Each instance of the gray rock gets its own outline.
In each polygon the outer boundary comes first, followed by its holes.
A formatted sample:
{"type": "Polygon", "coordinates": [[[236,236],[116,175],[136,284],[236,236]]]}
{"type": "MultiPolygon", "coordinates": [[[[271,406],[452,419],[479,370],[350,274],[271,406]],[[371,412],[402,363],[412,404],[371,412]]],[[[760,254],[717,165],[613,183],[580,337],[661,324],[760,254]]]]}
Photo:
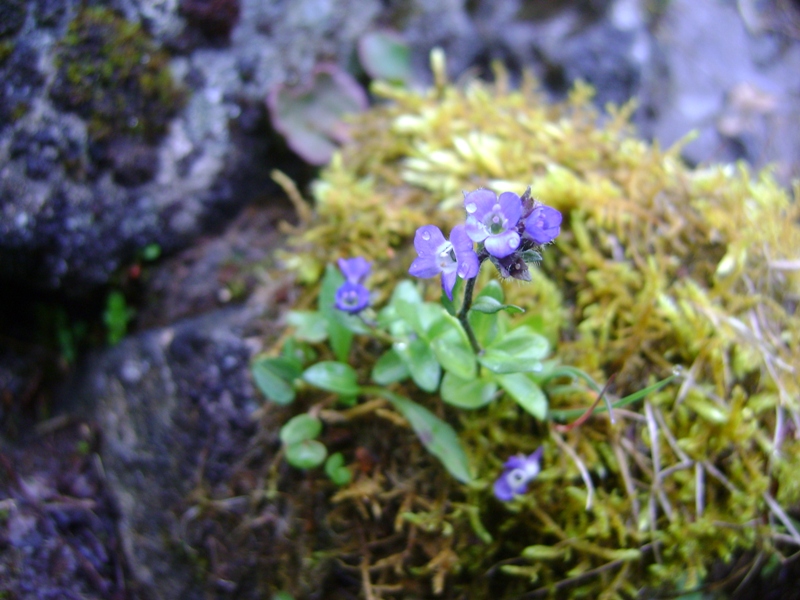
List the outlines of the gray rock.
{"type": "Polygon", "coordinates": [[[192,559],[185,528],[197,515],[190,512],[192,491],[201,488],[208,497],[228,498],[234,495],[229,488],[237,462],[247,452],[257,425],[251,416],[261,403],[249,379],[249,362],[252,349],[242,335],[256,313],[251,309],[238,309],[215,313],[131,338],[116,347],[90,357],[81,375],[63,395],[70,399],[65,410],[95,423],[103,439],[99,449],[108,488],[117,500],[120,513],[120,535],[133,582],[144,598],[202,598],[205,585],[192,559]]]}
{"type": "Polygon", "coordinates": [[[142,140],[124,135],[94,140],[82,102],[70,96],[57,72],[58,43],[78,9],[69,2],[51,1],[45,19],[30,19],[18,27],[11,54],[0,67],[0,280],[81,296],[102,285],[143,247],[156,242],[167,252],[182,247],[208,228],[210,222],[217,226],[235,214],[256,192],[250,182],[257,179],[269,186],[270,157],[269,132],[264,125],[253,127],[252,107],[258,107],[257,122],[265,123],[263,103],[269,87],[302,78],[322,59],[346,64],[353,54],[358,35],[369,27],[381,5],[376,0],[339,2],[316,0],[265,3],[255,0],[241,2],[241,16],[228,39],[211,44],[190,35],[195,28],[181,15],[179,1],[121,0],[116,4],[131,21],[145,23],[157,41],[184,50],[170,64],[173,79],[188,91],[187,101],[159,138],[142,140]],[[241,137],[262,139],[242,143],[241,137]],[[240,116],[249,121],[238,127],[240,116]]]}
{"type": "Polygon", "coordinates": [[[677,0],[669,4],[653,29],[659,66],[654,64],[651,72],[661,72],[662,78],[651,77],[642,92],[643,103],[650,113],[650,120],[642,123],[644,132],[660,140],[663,146],[669,146],[694,129],[698,136],[684,147],[684,156],[693,163],[729,161],[743,159],[759,168],[775,162],[777,176],[785,182],[800,175],[800,111],[797,100],[800,94],[800,41],[765,29],[749,30],[741,10],[753,3],[746,2],[696,2],[677,0]]]}

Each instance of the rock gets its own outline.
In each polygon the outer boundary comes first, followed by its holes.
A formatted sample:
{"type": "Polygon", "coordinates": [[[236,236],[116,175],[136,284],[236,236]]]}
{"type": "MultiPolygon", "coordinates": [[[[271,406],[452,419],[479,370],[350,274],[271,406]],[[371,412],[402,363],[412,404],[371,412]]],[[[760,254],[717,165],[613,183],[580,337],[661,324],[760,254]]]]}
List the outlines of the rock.
{"type": "Polygon", "coordinates": [[[70,400],[63,409],[71,414],[78,414],[97,424],[103,442],[98,450],[110,490],[118,502],[120,514],[120,535],[134,585],[146,598],[181,599],[203,598],[204,584],[190,554],[185,551],[187,523],[203,516],[186,512],[193,503],[189,498],[193,492],[212,498],[232,496],[230,487],[236,465],[249,449],[257,425],[252,416],[262,403],[250,382],[249,363],[253,349],[245,337],[257,312],[252,308],[240,308],[211,314],[127,339],[118,346],[93,355],[75,382],[63,393],[70,400]]]}
{"type": "Polygon", "coordinates": [[[97,433],[88,423],[58,418],[36,432],[29,432],[16,445],[0,440],[0,494],[3,517],[0,521],[0,538],[3,548],[3,559],[0,563],[0,595],[12,598],[73,599],[99,600],[109,598],[124,600],[131,597],[124,577],[125,561],[117,531],[117,507],[105,484],[102,468],[96,457],[97,433]]]}
{"type": "MultiPolygon", "coordinates": [[[[286,161],[286,151],[271,141],[266,118],[252,127],[253,105],[262,106],[270,86],[307,74],[322,57],[347,63],[359,37],[380,9],[378,1],[341,3],[307,0],[299,2],[228,1],[226,23],[199,18],[202,6],[217,6],[214,2],[123,0],[115,3],[121,14],[106,8],[77,8],[65,0],[36,0],[44,8],[39,17],[6,28],[6,41],[0,50],[0,281],[82,297],[109,283],[112,277],[144,247],[156,243],[167,253],[184,247],[212,225],[218,228],[253,197],[253,181],[264,182],[258,194],[278,188],[269,181],[269,171],[286,161]],[[190,36],[194,28],[215,41],[190,36]],[[168,56],[165,47],[183,54],[168,56]],[[234,19],[237,5],[243,18],[234,19]]],[[[29,4],[17,2],[3,10],[29,4]]]]}
{"type": "MultiPolygon", "coordinates": [[[[723,162],[743,159],[759,168],[774,162],[779,179],[785,183],[800,174],[800,112],[796,100],[800,90],[800,42],[784,34],[764,29],[750,30],[741,11],[752,3],[701,3],[679,0],[668,4],[653,28],[656,49],[653,55],[660,61],[663,78],[659,81],[651,78],[642,91],[642,99],[652,118],[641,123],[645,133],[659,139],[664,146],[669,146],[692,130],[697,130],[697,137],[685,146],[684,155],[691,162],[723,162]]],[[[786,8],[800,18],[800,10],[787,4],[786,8]]],[[[764,9],[765,15],[777,7],[764,9]]]]}

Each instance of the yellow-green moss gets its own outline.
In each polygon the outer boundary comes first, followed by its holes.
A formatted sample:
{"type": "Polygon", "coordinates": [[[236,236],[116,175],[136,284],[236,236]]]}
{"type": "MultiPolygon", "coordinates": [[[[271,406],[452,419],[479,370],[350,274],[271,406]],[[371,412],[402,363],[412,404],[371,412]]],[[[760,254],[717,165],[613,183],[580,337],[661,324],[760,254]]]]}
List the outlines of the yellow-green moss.
{"type": "MultiPolygon", "coordinates": [[[[375,286],[385,297],[415,256],[411,241],[414,229],[429,222],[447,230],[464,218],[461,193],[480,187],[520,193],[530,185],[536,198],[564,212],[563,231],[528,286],[505,281],[507,300],[528,309],[520,318],[535,321],[557,342],[555,356],[604,380],[616,372],[615,394],[623,397],[682,367],[684,377],[618,416],[616,425],[600,415],[562,438],[502,402],[457,419],[486,489],[474,491],[450,485],[445,493],[425,481],[406,481],[416,516],[395,523],[430,560],[426,568],[375,567],[374,576],[387,585],[418,577],[433,579],[433,587],[468,585],[498,597],[558,584],[558,597],[627,597],[645,588],[688,589],[703,582],[711,566],[752,550],[774,552],[800,540],[785,524],[780,510],[800,504],[800,374],[800,321],[795,308],[800,297],[800,208],[767,172],[751,174],[743,164],[689,169],[680,160],[678,147],[666,150],[637,139],[628,122],[631,106],[599,114],[591,103],[591,88],[578,84],[566,102],[548,105],[530,78],[517,90],[509,89],[501,70],[495,85],[472,81],[460,88],[442,83],[424,94],[377,85],[374,91],[390,100],[355,120],[352,140],[323,172],[313,189],[316,209],[312,223],[297,231],[285,260],[309,283],[336,257],[365,256],[376,263],[375,286]],[[508,453],[531,451],[545,443],[544,471],[525,496],[512,505],[498,505],[487,488],[508,453]],[[567,445],[592,473],[595,498],[587,511],[587,489],[567,445]],[[432,520],[452,534],[423,542],[419,524],[432,520]],[[494,541],[478,542],[475,522],[484,524],[494,541]],[[454,500],[477,511],[456,510],[454,500]]],[[[379,505],[392,488],[388,480],[377,478],[368,498],[379,505]]],[[[368,496],[344,491],[336,501],[358,503],[368,496]]],[[[574,406],[581,398],[553,397],[554,407],[574,406]]],[[[390,560],[375,549],[370,561],[390,560]]],[[[430,294],[438,294],[439,283],[431,281],[430,294]]],[[[494,277],[487,265],[480,277],[494,277]]]]}
{"type": "Polygon", "coordinates": [[[88,121],[90,135],[99,141],[120,134],[152,140],[163,133],[169,120],[182,104],[185,95],[173,82],[168,62],[170,57],[164,50],[160,49],[139,24],[129,22],[109,9],[97,7],[81,9],[70,24],[64,37],[57,45],[54,60],[57,72],[51,95],[63,107],[77,112],[88,121]]]}

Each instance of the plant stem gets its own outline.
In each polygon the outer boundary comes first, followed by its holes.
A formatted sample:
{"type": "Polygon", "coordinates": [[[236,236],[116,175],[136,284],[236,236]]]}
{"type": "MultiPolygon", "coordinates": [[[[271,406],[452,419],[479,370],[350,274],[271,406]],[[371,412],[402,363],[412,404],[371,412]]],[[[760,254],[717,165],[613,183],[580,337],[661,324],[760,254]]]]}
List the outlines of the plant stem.
{"type": "Polygon", "coordinates": [[[481,350],[467,316],[472,303],[473,295],[477,273],[476,276],[466,281],[466,285],[464,293],[463,303],[457,317],[461,323],[467,335],[473,350],[476,355],[480,354],[481,350]]]}

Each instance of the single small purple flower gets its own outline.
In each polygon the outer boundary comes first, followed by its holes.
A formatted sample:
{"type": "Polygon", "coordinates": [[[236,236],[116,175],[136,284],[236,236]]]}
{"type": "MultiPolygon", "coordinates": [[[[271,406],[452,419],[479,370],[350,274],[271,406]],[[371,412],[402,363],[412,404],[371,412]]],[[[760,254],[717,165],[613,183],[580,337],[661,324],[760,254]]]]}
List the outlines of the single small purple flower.
{"type": "Polygon", "coordinates": [[[362,257],[356,257],[349,259],[339,258],[338,265],[340,270],[345,278],[345,282],[338,288],[335,297],[335,305],[337,309],[348,313],[355,314],[366,308],[369,304],[370,296],[369,291],[363,284],[371,269],[371,263],[362,257]]]}
{"type": "Polygon", "coordinates": [[[338,289],[335,296],[335,305],[337,309],[352,314],[358,313],[365,309],[369,304],[370,297],[369,290],[361,284],[345,281],[338,289]]]}
{"type": "Polygon", "coordinates": [[[466,221],[466,231],[469,238],[475,242],[483,242],[486,249],[491,255],[497,258],[503,258],[511,254],[520,246],[520,236],[516,229],[522,213],[522,203],[520,197],[511,192],[504,192],[498,197],[492,191],[485,189],[477,189],[465,195],[464,202],[465,208],[468,215],[466,221]]]}
{"type": "Polygon", "coordinates": [[[452,291],[458,275],[463,279],[471,279],[478,274],[480,264],[477,255],[474,251],[472,242],[466,233],[464,225],[457,225],[451,232],[449,242],[445,239],[440,229],[433,225],[426,225],[421,227],[416,231],[414,243],[418,256],[413,262],[409,269],[409,273],[413,276],[423,278],[433,277],[441,273],[442,277],[442,286],[449,299],[452,300],[452,291]]]}
{"type": "Polygon", "coordinates": [[[531,456],[518,455],[510,457],[504,464],[504,470],[500,477],[494,482],[493,490],[495,497],[504,502],[510,501],[517,495],[523,494],[526,490],[528,485],[541,471],[540,463],[543,452],[543,447],[539,447],[531,456]]]}
{"type": "Polygon", "coordinates": [[[562,222],[562,215],[557,209],[541,204],[535,206],[530,214],[524,221],[525,231],[524,233],[536,243],[541,245],[546,244],[554,240],[560,233],[560,226],[562,222]]]}
{"type": "Polygon", "coordinates": [[[346,281],[356,284],[362,284],[364,280],[371,270],[371,263],[362,257],[355,257],[350,259],[338,258],[338,266],[346,281]]]}

